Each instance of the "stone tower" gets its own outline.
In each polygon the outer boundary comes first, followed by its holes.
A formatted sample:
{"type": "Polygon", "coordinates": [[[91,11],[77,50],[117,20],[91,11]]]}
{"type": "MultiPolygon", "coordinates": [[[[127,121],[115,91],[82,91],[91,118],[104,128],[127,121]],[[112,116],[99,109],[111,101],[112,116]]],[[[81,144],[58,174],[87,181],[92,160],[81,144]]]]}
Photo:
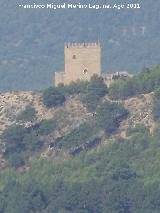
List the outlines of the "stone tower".
{"type": "Polygon", "coordinates": [[[65,57],[65,71],[63,72],[55,72],[55,86],[56,86],[60,83],[69,84],[70,82],[78,80],[78,79],[83,80],[89,80],[93,74],[101,75],[101,47],[99,43],[84,43],[76,44],[78,43],[74,43],[70,44],[66,44],[65,47],[64,51],[65,57]]]}

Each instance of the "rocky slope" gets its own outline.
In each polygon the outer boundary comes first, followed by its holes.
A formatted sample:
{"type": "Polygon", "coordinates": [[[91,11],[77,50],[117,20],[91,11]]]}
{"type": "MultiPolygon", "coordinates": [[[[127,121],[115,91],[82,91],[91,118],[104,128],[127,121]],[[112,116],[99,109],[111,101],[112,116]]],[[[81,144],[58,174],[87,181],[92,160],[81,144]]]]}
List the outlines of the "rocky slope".
{"type": "MultiPolygon", "coordinates": [[[[65,104],[59,107],[48,109],[43,105],[41,98],[41,93],[39,92],[13,92],[11,93],[1,93],[0,96],[0,133],[12,124],[17,122],[16,121],[16,116],[22,111],[23,111],[28,104],[32,105],[36,110],[37,114],[36,119],[34,122],[38,122],[44,119],[49,119],[58,116],[58,120],[61,124],[63,129],[68,123],[68,125],[72,126],[76,125],[88,117],[89,115],[86,111],[86,110],[80,102],[76,97],[69,97],[65,104]]],[[[27,125],[31,125],[28,123],[24,124],[27,125]]]]}
{"type": "Polygon", "coordinates": [[[155,123],[152,116],[152,93],[148,94],[146,94],[138,96],[139,97],[134,97],[124,101],[124,106],[129,110],[130,114],[130,115],[127,120],[125,120],[121,123],[120,130],[120,135],[123,137],[125,137],[125,132],[128,126],[133,127],[137,124],[141,124],[147,127],[150,131],[152,133],[155,127],[155,123]]]}
{"type": "MultiPolygon", "coordinates": [[[[24,110],[26,105],[30,104],[36,109],[37,113],[36,119],[34,122],[40,121],[44,119],[49,119],[58,116],[58,120],[61,125],[60,131],[64,131],[67,128],[73,128],[78,125],[85,120],[92,116],[92,113],[88,113],[85,108],[79,100],[78,97],[73,96],[67,99],[66,103],[59,107],[48,109],[43,105],[41,96],[41,92],[33,92],[29,91],[27,92],[23,92],[1,93],[0,96],[0,133],[9,126],[14,123],[16,123],[16,117],[20,112],[24,110]]],[[[138,97],[134,97],[127,100],[123,101],[125,107],[129,110],[130,114],[129,118],[122,123],[120,129],[121,131],[125,131],[125,130],[129,125],[133,126],[139,123],[143,124],[150,129],[151,133],[154,128],[154,122],[151,115],[152,107],[152,94],[146,94],[138,97]]]]}
{"type": "MultiPolygon", "coordinates": [[[[27,122],[21,123],[21,125],[30,126],[39,122],[45,119],[50,119],[52,118],[58,120],[58,127],[55,131],[44,138],[44,141],[47,141],[45,148],[41,154],[43,156],[50,156],[54,157],[57,153],[57,150],[52,149],[49,144],[56,139],[65,135],[70,132],[77,127],[82,123],[91,119],[91,123],[93,118],[93,113],[88,113],[86,109],[80,101],[77,96],[72,96],[68,98],[66,102],[62,105],[54,108],[48,109],[43,105],[41,92],[23,92],[1,93],[0,96],[0,133],[1,133],[12,124],[17,123],[16,118],[19,113],[25,109],[28,104],[32,105],[35,109],[37,113],[36,118],[31,122],[27,122]]],[[[121,123],[118,133],[114,136],[119,136],[126,139],[126,131],[128,127],[133,127],[137,124],[142,124],[151,130],[149,132],[153,132],[155,125],[152,116],[152,94],[139,95],[141,96],[131,98],[127,100],[123,101],[124,106],[129,112],[128,118],[121,123]]],[[[109,141],[105,137],[103,141],[109,141]]],[[[3,156],[1,159],[3,165],[3,156]]],[[[106,96],[105,99],[109,99],[106,96]]],[[[61,153],[64,155],[65,153],[61,153]]]]}

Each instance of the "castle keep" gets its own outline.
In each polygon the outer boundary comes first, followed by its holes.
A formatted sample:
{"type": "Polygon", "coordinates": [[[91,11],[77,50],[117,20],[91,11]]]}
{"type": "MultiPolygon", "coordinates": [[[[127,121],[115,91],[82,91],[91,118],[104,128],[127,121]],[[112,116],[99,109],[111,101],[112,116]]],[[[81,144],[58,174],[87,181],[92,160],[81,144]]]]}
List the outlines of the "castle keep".
{"type": "Polygon", "coordinates": [[[65,59],[65,68],[64,72],[55,72],[55,78],[54,76],[55,86],[56,86],[60,83],[69,84],[70,82],[78,80],[78,79],[83,80],[90,80],[91,76],[95,75],[93,74],[101,75],[101,47],[99,43],[74,43],[70,44],[66,44],[64,49],[65,59]]]}

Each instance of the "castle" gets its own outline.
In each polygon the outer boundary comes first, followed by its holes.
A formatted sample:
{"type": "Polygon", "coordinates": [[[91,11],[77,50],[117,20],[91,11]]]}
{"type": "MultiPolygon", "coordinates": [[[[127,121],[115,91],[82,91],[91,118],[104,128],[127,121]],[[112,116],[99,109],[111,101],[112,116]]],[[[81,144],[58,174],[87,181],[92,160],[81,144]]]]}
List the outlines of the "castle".
{"type": "Polygon", "coordinates": [[[112,73],[114,74],[102,74],[101,71],[101,48],[100,43],[68,43],[70,44],[65,44],[64,52],[65,56],[65,68],[63,72],[55,72],[54,81],[54,85],[58,87],[58,84],[62,83],[65,85],[77,80],[90,80],[91,77],[95,74],[99,75],[97,76],[102,76],[107,85],[111,85],[109,84],[114,80],[119,78],[124,77],[130,76],[127,71],[112,73]]]}
{"type": "Polygon", "coordinates": [[[69,84],[70,82],[78,80],[78,79],[83,80],[90,80],[91,76],[93,76],[93,74],[101,75],[101,47],[99,43],[74,43],[70,44],[66,44],[64,49],[65,59],[65,68],[64,72],[55,72],[55,78],[54,76],[55,86],[56,86],[60,83],[69,84]]]}

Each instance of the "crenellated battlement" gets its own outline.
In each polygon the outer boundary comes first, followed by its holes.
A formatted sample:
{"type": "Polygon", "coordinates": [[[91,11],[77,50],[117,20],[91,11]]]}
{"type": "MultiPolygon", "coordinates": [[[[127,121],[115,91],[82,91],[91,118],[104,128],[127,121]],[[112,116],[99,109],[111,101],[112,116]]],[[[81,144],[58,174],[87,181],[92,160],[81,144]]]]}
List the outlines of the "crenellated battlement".
{"type": "Polygon", "coordinates": [[[94,48],[97,47],[95,48],[99,47],[100,49],[100,43],[99,42],[95,42],[89,43],[83,42],[85,43],[67,43],[65,44],[65,48],[85,48],[83,47],[88,48],[94,48]]]}

